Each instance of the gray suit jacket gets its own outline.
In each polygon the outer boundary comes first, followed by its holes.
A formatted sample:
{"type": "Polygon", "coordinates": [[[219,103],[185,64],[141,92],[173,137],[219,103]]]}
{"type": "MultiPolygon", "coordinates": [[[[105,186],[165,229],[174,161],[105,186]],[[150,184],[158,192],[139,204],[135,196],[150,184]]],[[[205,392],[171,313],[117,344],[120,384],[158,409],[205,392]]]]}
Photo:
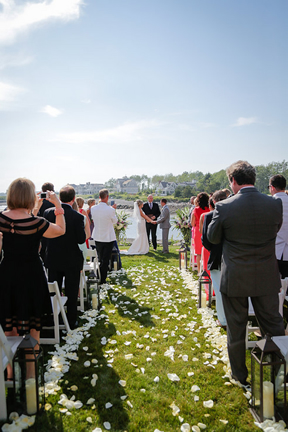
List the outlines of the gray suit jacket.
{"type": "Polygon", "coordinates": [[[282,222],[282,201],[259,193],[256,188],[249,187],[242,189],[232,197],[217,203],[213,218],[208,228],[208,239],[211,243],[218,244],[223,240],[223,251],[221,267],[221,276],[220,291],[230,297],[249,297],[267,295],[273,292],[278,292],[281,286],[280,277],[275,254],[275,239],[282,222]]]}
{"type": "Polygon", "coordinates": [[[168,229],[171,227],[170,220],[170,211],[167,205],[167,203],[163,208],[160,216],[157,220],[157,224],[160,224],[160,228],[163,229],[168,229]]]}

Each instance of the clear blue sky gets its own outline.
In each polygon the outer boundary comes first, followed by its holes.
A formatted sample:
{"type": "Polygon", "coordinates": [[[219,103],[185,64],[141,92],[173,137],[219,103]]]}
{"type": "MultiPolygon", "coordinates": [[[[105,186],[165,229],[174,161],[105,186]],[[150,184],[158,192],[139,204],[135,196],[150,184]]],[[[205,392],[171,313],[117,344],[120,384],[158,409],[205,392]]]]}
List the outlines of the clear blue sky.
{"type": "Polygon", "coordinates": [[[12,180],[20,176],[31,178],[39,189],[44,181],[53,181],[57,189],[66,183],[103,182],[112,177],[144,173],[148,175],[190,171],[215,172],[226,167],[238,159],[245,159],[255,165],[288,159],[287,131],[288,107],[288,0],[85,0],[0,0],[0,137],[1,163],[0,192],[5,191],[12,180]]]}

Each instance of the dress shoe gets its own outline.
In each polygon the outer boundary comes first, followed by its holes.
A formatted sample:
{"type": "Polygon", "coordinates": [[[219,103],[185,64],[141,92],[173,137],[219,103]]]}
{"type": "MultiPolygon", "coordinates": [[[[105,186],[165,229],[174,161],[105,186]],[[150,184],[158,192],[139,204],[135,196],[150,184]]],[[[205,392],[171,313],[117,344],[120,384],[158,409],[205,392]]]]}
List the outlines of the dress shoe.
{"type": "Polygon", "coordinates": [[[77,321],[76,319],[75,323],[71,324],[69,322],[70,329],[73,330],[79,327],[78,319],[77,321]]]}

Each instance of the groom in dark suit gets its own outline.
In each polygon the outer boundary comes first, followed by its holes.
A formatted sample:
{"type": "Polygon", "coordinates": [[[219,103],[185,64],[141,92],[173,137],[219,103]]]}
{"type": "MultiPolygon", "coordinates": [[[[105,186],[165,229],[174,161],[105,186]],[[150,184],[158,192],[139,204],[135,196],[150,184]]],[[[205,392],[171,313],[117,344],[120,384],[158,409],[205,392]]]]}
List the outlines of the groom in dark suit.
{"type": "MultiPolygon", "coordinates": [[[[64,235],[53,239],[48,239],[45,264],[48,269],[48,278],[49,282],[57,281],[60,291],[62,287],[63,276],[65,279],[65,293],[68,297],[67,304],[67,318],[71,329],[77,328],[77,303],[80,277],[80,273],[83,268],[83,255],[77,244],[84,244],[86,237],[84,223],[84,217],[79,213],[72,209],[72,205],[75,200],[75,191],[72,186],[68,185],[60,190],[59,198],[62,203],[66,225],[66,231],[64,235]]],[[[55,216],[54,212],[55,208],[51,208],[44,211],[44,217],[50,222],[55,222],[55,216]]]]}
{"type": "MultiPolygon", "coordinates": [[[[150,219],[155,220],[160,216],[161,212],[158,204],[153,202],[153,195],[149,195],[147,198],[147,202],[144,204],[142,209],[143,211],[150,219]]],[[[150,243],[150,233],[151,231],[152,242],[154,251],[158,250],[157,249],[157,224],[153,224],[148,222],[146,222],[146,228],[148,239],[149,245],[150,243]]]]}
{"type": "Polygon", "coordinates": [[[248,385],[247,380],[248,373],[245,361],[245,339],[248,316],[248,298],[250,296],[262,335],[269,334],[273,336],[284,335],[283,319],[279,313],[279,303],[278,294],[281,287],[280,277],[275,254],[275,240],[282,223],[282,202],[266,195],[261,194],[254,186],[256,178],[256,169],[245,161],[238,161],[230,166],[226,171],[232,190],[235,195],[216,204],[213,217],[208,229],[208,240],[214,244],[223,243],[220,290],[227,322],[227,335],[228,351],[233,377],[244,387],[248,385]]]}

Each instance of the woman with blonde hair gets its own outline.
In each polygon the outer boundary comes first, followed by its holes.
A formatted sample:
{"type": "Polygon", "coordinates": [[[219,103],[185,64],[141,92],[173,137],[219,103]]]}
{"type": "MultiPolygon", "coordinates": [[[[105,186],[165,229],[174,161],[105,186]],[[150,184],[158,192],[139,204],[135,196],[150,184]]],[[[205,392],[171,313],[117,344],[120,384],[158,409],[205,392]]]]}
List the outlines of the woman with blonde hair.
{"type": "Polygon", "coordinates": [[[3,235],[2,247],[4,255],[0,265],[0,324],[8,336],[19,334],[22,335],[30,332],[33,338],[39,342],[40,327],[47,322],[52,322],[52,309],[49,291],[42,261],[39,254],[39,247],[42,236],[46,238],[54,238],[65,234],[65,226],[64,211],[58,198],[54,192],[47,192],[47,198],[55,207],[56,223],[49,223],[46,219],[36,216],[42,204],[43,200],[36,196],[34,182],[25,178],[18,178],[12,182],[8,189],[7,200],[7,209],[0,213],[0,230],[3,235]]]}
{"type": "Polygon", "coordinates": [[[59,200],[54,192],[48,192],[46,199],[55,205],[56,222],[53,224],[40,217],[34,216],[39,211],[43,200],[36,196],[34,182],[25,178],[20,178],[13,181],[9,187],[7,197],[7,209],[0,213],[0,230],[3,235],[3,247],[4,256],[0,265],[0,322],[6,331],[12,331],[12,327],[16,327],[20,335],[32,329],[41,329],[41,314],[51,313],[51,303],[42,261],[39,256],[39,246],[41,237],[52,238],[65,234],[65,224],[64,213],[59,200]],[[17,263],[17,272],[15,272],[15,263],[17,263]]]}

